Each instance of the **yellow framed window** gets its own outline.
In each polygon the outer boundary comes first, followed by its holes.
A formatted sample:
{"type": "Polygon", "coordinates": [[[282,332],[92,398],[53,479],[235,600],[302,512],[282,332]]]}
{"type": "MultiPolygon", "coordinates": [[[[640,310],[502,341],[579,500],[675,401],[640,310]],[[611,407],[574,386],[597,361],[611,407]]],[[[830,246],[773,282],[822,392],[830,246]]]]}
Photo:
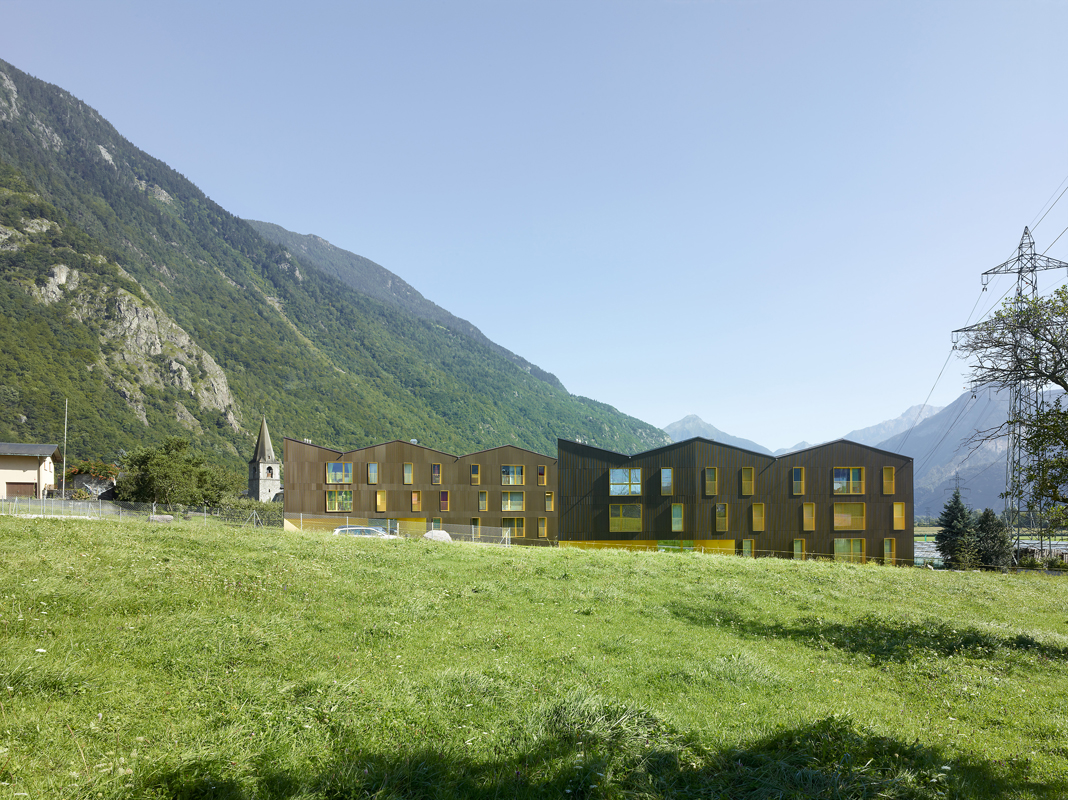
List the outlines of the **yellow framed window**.
{"type": "Polygon", "coordinates": [[[755,552],[753,539],[742,539],[740,545],[740,552],[743,557],[754,557],[755,552]]]}
{"type": "Polygon", "coordinates": [[[478,491],[478,511],[484,512],[488,510],[488,492],[484,491],[478,491]]]}
{"type": "Polygon", "coordinates": [[[524,518],[512,518],[506,517],[502,519],[502,535],[513,538],[521,538],[525,536],[524,518]]]}
{"type": "Polygon", "coordinates": [[[609,470],[609,487],[611,496],[641,496],[641,468],[617,468],[609,470]]]}
{"type": "Polygon", "coordinates": [[[834,503],[834,530],[866,530],[866,508],[864,503],[834,503]]]}
{"type": "Polygon", "coordinates": [[[545,511],[549,512],[553,512],[555,510],[554,493],[552,492],[545,492],[545,511]]]}
{"type": "Polygon", "coordinates": [[[449,491],[443,490],[439,492],[439,510],[444,512],[450,510],[449,502],[450,504],[449,491]]]}
{"type": "Polygon", "coordinates": [[[480,464],[470,464],[470,471],[471,485],[480,485],[480,464]]]}
{"type": "Polygon", "coordinates": [[[891,495],[895,494],[895,467],[891,466],[884,466],[882,470],[883,480],[883,495],[891,495]]]}
{"type": "Polygon", "coordinates": [[[642,532],[642,506],[638,504],[611,504],[609,508],[609,532],[623,533],[642,532]]]}
{"type": "Polygon", "coordinates": [[[673,494],[673,468],[661,468],[661,496],[669,496],[673,494]]]}
{"type": "Polygon", "coordinates": [[[802,531],[816,531],[816,503],[802,503],[802,531]]]}
{"type": "Polygon", "coordinates": [[[891,565],[896,565],[896,538],[884,538],[883,543],[883,558],[884,564],[891,565]]]}
{"type": "Polygon", "coordinates": [[[715,507],[715,528],[716,532],[728,532],[728,504],[724,503],[717,503],[715,507]]]}
{"type": "Polygon", "coordinates": [[[352,462],[328,462],[326,465],[326,484],[351,484],[353,481],[353,466],[352,462]]]}
{"type": "Polygon", "coordinates": [[[431,530],[442,530],[442,518],[433,518],[431,521],[431,530]]]}
{"type": "Polygon", "coordinates": [[[765,503],[754,503],[752,506],[752,528],[754,532],[763,532],[765,529],[765,503]]]}
{"type": "Polygon", "coordinates": [[[804,560],[806,556],[806,544],[805,539],[801,538],[793,540],[792,546],[793,554],[793,558],[797,560],[804,560]]]}
{"type": "Polygon", "coordinates": [[[672,504],[671,511],[671,528],[672,532],[683,532],[684,528],[684,504],[672,504]]]}
{"type": "Polygon", "coordinates": [[[501,469],[502,481],[502,485],[525,485],[524,465],[502,465],[501,469]]]}
{"type": "Polygon", "coordinates": [[[504,512],[512,511],[513,512],[517,511],[521,512],[525,510],[524,505],[525,501],[524,492],[514,491],[503,491],[501,494],[501,511],[504,512]]]}
{"type": "Polygon", "coordinates": [[[538,517],[538,538],[547,538],[547,518],[543,517],[538,517]]]}
{"type": "Polygon", "coordinates": [[[377,485],[379,481],[378,462],[369,462],[367,465],[367,483],[370,485],[377,485]]]}
{"type": "Polygon", "coordinates": [[[753,495],[755,487],[755,471],[753,467],[743,467],[741,470],[741,494],[747,496],[753,495]]]}
{"type": "Polygon", "coordinates": [[[385,490],[378,490],[376,493],[376,512],[385,512],[387,509],[387,494],[385,490]]]}
{"type": "Polygon", "coordinates": [[[414,467],[413,463],[404,462],[403,467],[403,484],[408,485],[413,484],[414,472],[414,467]]]}
{"type": "Polygon", "coordinates": [[[538,485],[542,486],[547,485],[547,467],[544,465],[537,465],[537,481],[538,485]]]}
{"type": "Polygon", "coordinates": [[[832,492],[836,495],[865,494],[864,467],[834,467],[832,473],[832,492]]]}
{"type": "Polygon", "coordinates": [[[471,519],[471,532],[472,538],[481,538],[481,518],[475,517],[471,519]]]}
{"type": "Polygon", "coordinates": [[[411,509],[413,512],[417,512],[421,511],[421,491],[411,491],[411,509]]]}
{"type": "Polygon", "coordinates": [[[893,530],[905,530],[906,528],[905,503],[901,502],[895,502],[893,505],[893,530]]]}
{"type": "Polygon", "coordinates": [[[326,490],[326,512],[351,512],[353,509],[353,492],[350,490],[326,490]]]}
{"type": "Polygon", "coordinates": [[[792,470],[792,494],[795,496],[800,496],[805,494],[805,467],[794,467],[792,470]]]}
{"type": "Polygon", "coordinates": [[[866,558],[865,547],[865,539],[861,538],[836,538],[833,540],[834,546],[834,556],[835,560],[856,563],[864,563],[866,558]]]}
{"type": "Polygon", "coordinates": [[[440,485],[442,481],[442,474],[441,463],[436,464],[431,464],[431,485],[440,485]]]}
{"type": "Polygon", "coordinates": [[[716,467],[706,467],[704,471],[705,491],[705,495],[710,497],[718,494],[718,472],[716,467]]]}

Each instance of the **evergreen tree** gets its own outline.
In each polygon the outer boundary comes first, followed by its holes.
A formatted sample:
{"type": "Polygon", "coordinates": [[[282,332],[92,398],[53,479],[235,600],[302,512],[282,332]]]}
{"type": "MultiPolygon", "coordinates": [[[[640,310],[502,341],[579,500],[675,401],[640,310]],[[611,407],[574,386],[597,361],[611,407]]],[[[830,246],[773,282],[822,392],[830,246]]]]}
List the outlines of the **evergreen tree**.
{"type": "Polygon", "coordinates": [[[935,538],[936,546],[946,566],[953,569],[969,569],[973,567],[977,558],[976,550],[975,519],[973,513],[967,508],[962,499],[958,488],[945,506],[937,522],[939,529],[935,538]]]}
{"type": "Polygon", "coordinates": [[[1002,519],[988,507],[980,515],[975,526],[977,558],[980,566],[984,568],[993,569],[1004,567],[1011,563],[1013,552],[1013,543],[1007,527],[1002,519]]]}

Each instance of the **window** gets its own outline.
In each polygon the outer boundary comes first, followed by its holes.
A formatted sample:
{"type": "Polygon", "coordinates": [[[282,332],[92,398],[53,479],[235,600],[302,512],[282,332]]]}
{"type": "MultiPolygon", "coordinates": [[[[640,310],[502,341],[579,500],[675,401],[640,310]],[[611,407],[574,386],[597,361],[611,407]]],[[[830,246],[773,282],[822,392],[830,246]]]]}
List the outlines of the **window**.
{"type": "Polygon", "coordinates": [[[865,559],[865,540],[861,538],[852,539],[834,538],[834,557],[836,561],[845,561],[855,563],[864,563],[865,559]]]}
{"type": "Polygon", "coordinates": [[[755,532],[763,532],[765,529],[765,503],[754,503],[752,507],[752,530],[755,532]]]}
{"type": "Polygon", "coordinates": [[[754,494],[754,486],[755,480],[753,467],[743,467],[741,470],[741,495],[750,495],[754,494]]]}
{"type": "Polygon", "coordinates": [[[545,492],[545,511],[550,512],[554,511],[554,492],[545,492]]]}
{"type": "Polygon", "coordinates": [[[524,511],[524,492],[519,492],[505,491],[501,493],[501,511],[524,511]]]}
{"type": "Polygon", "coordinates": [[[478,491],[478,510],[484,512],[488,510],[488,492],[484,491],[478,491]]]}
{"type": "Polygon", "coordinates": [[[892,466],[885,466],[882,471],[883,477],[883,495],[893,495],[895,492],[895,468],[892,466]]]}
{"type": "Polygon", "coordinates": [[[405,485],[409,485],[413,484],[413,479],[414,465],[411,463],[403,463],[403,482],[405,485]]]}
{"type": "Polygon", "coordinates": [[[370,485],[374,485],[378,484],[378,463],[374,462],[367,463],[367,483],[370,485]]]}
{"type": "Polygon", "coordinates": [[[524,467],[521,465],[502,465],[501,469],[502,481],[502,485],[525,485],[524,472],[524,467]]]}
{"type": "Polygon", "coordinates": [[[724,503],[717,503],[715,509],[715,528],[716,532],[726,532],[728,529],[728,504],[724,503]]]}
{"type": "Polygon", "coordinates": [[[623,468],[621,469],[610,469],[609,474],[610,496],[641,496],[641,468],[623,468]]]}
{"type": "Polygon", "coordinates": [[[805,560],[806,546],[805,539],[793,539],[793,558],[797,560],[805,560]]]}
{"type": "Polygon", "coordinates": [[[471,485],[480,485],[480,464],[472,464],[470,467],[470,473],[471,485]]]}
{"type": "Polygon", "coordinates": [[[525,537],[524,526],[524,518],[502,518],[502,535],[510,538],[525,537]]]}
{"type": "Polygon", "coordinates": [[[891,565],[896,565],[896,538],[884,538],[883,543],[883,558],[884,564],[891,565]]]}
{"type": "Polygon", "coordinates": [[[833,470],[833,478],[832,485],[834,494],[864,494],[864,468],[858,467],[849,467],[843,468],[835,467],[833,470]]]}
{"type": "Polygon", "coordinates": [[[805,467],[794,467],[792,470],[792,494],[796,496],[804,495],[805,491],[805,467]]]}
{"type": "Polygon", "coordinates": [[[444,512],[450,510],[449,505],[449,491],[439,491],[439,510],[444,512]]]}
{"type": "Polygon", "coordinates": [[[865,530],[865,503],[834,503],[834,530],[865,530]]]}
{"type": "Polygon", "coordinates": [[[816,531],[816,507],[815,503],[804,503],[802,506],[802,530],[807,531],[816,531]]]}
{"type": "Polygon", "coordinates": [[[609,532],[619,533],[642,532],[642,508],[640,504],[620,504],[618,505],[610,505],[609,526],[609,532]]]}
{"type": "Polygon", "coordinates": [[[547,538],[547,518],[543,517],[538,517],[538,538],[547,538]]]}
{"type": "Polygon", "coordinates": [[[893,505],[893,530],[906,530],[905,503],[901,502],[895,502],[893,505]]]}
{"type": "Polygon", "coordinates": [[[431,530],[442,530],[442,518],[433,518],[431,522],[431,530]]]}
{"type": "Polygon", "coordinates": [[[431,464],[431,485],[437,485],[441,484],[441,463],[437,464],[431,464]]]}
{"type": "Polygon", "coordinates": [[[671,511],[671,528],[672,532],[683,532],[683,520],[684,516],[683,512],[684,504],[672,504],[671,511]]]}
{"type": "Polygon", "coordinates": [[[539,465],[537,468],[537,483],[542,486],[547,485],[547,469],[545,465],[539,465]]]}
{"type": "Polygon", "coordinates": [[[743,557],[754,557],[754,539],[742,539],[740,552],[743,557]]]}
{"type": "Polygon", "coordinates": [[[718,492],[718,477],[717,468],[713,467],[707,467],[705,470],[705,496],[715,496],[718,492]]]}
{"type": "Polygon", "coordinates": [[[328,490],[326,493],[326,512],[351,512],[353,509],[353,494],[351,490],[328,490]]]}
{"type": "Polygon", "coordinates": [[[661,471],[661,496],[668,496],[673,494],[673,469],[669,468],[663,468],[661,471]]]}
{"type": "Polygon", "coordinates": [[[326,484],[351,484],[353,476],[353,464],[350,462],[328,462],[326,465],[326,484]]]}
{"type": "Polygon", "coordinates": [[[413,512],[417,512],[421,511],[421,491],[411,491],[411,509],[413,512]]]}
{"type": "Polygon", "coordinates": [[[384,512],[387,510],[386,495],[387,494],[385,490],[378,490],[376,493],[376,512],[384,512]]]}
{"type": "Polygon", "coordinates": [[[471,519],[471,532],[472,538],[481,538],[481,519],[477,517],[471,519]]]}

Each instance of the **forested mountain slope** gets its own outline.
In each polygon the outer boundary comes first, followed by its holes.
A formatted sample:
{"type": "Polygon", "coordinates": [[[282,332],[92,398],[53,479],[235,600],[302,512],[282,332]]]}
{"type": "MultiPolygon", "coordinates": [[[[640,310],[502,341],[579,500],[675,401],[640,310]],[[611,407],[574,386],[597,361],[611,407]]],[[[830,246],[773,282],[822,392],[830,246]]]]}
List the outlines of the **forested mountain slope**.
{"type": "Polygon", "coordinates": [[[393,438],[412,438],[445,451],[468,451],[509,443],[553,454],[557,435],[615,450],[636,451],[668,442],[663,432],[604,404],[572,396],[550,378],[545,381],[498,351],[502,349],[360,292],[258,234],[250,225],[215,204],[181,174],[135,147],[83,102],[0,61],[0,246],[0,348],[0,440],[57,442],[62,438],[64,398],[71,402],[70,458],[115,457],[120,450],[180,433],[235,467],[249,457],[260,414],[267,414],[273,433],[345,448],[393,438]]]}

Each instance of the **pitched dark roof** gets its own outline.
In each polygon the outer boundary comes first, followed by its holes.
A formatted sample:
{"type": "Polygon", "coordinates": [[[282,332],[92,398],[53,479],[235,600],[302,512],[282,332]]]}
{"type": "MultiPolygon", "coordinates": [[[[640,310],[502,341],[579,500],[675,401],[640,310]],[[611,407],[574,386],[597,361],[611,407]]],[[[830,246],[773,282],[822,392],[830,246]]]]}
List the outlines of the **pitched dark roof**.
{"type": "Polygon", "coordinates": [[[49,456],[57,456],[59,452],[59,446],[55,444],[11,443],[0,443],[0,455],[19,456],[36,456],[40,457],[49,456]]]}
{"type": "Polygon", "coordinates": [[[271,441],[265,417],[262,420],[258,439],[254,455],[249,463],[255,463],[267,461],[277,461],[271,441]]]}

